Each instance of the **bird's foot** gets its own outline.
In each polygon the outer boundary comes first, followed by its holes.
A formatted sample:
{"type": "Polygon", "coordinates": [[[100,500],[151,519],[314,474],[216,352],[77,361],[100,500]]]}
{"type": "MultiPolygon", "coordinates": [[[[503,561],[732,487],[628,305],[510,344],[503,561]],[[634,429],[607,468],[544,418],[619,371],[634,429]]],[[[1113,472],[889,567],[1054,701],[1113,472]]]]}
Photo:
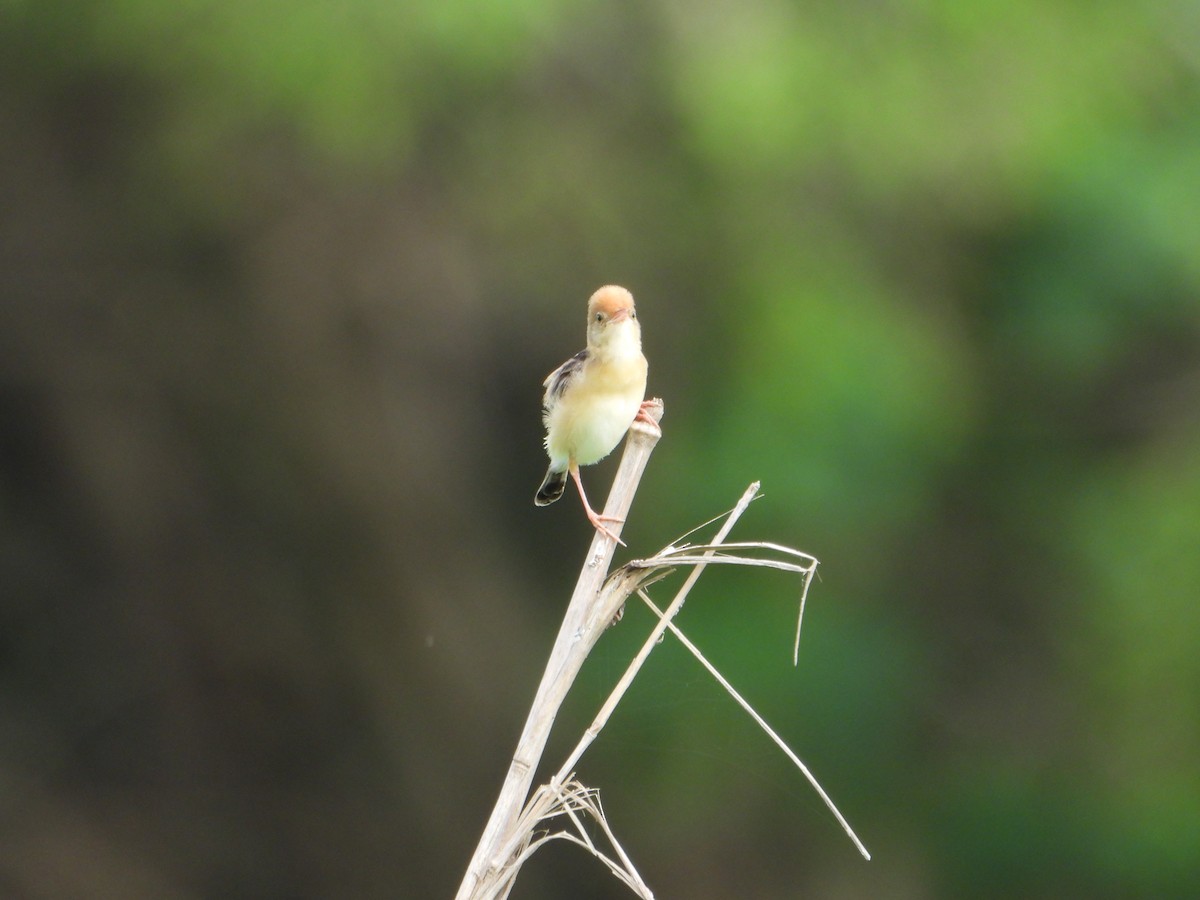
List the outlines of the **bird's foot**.
{"type": "Polygon", "coordinates": [[[638,410],[634,418],[635,422],[639,421],[653,428],[661,435],[661,427],[658,422],[647,410],[657,405],[657,401],[653,400],[644,400],[640,405],[638,410]]]}
{"type": "Polygon", "coordinates": [[[614,523],[623,523],[624,519],[616,517],[601,515],[589,509],[587,511],[589,520],[593,526],[598,532],[622,546],[627,546],[621,539],[602,524],[606,521],[614,523]]]}

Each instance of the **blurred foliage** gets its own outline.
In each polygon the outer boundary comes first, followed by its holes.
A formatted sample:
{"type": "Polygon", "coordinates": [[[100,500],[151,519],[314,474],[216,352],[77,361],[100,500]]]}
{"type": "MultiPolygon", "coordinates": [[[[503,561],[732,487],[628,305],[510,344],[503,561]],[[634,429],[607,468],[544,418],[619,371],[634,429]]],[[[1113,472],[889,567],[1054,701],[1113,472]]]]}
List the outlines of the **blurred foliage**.
{"type": "MultiPolygon", "coordinates": [[[[1036,3],[552,2],[41,2],[6,0],[0,10],[0,893],[16,897],[445,897],[457,882],[489,808],[589,535],[572,503],[537,511],[529,501],[541,473],[539,381],[583,341],[582,304],[598,284],[626,283],[639,298],[653,393],[666,398],[665,430],[625,532],[633,555],[649,551],[729,506],[752,479],[765,489],[739,531],[820,556],[798,672],[787,661],[794,586],[780,577],[710,572],[685,610],[683,625],[812,765],[876,855],[863,864],[804,785],[669,640],[582,768],[638,865],[662,896],[1185,897],[1200,879],[1200,657],[1192,649],[1200,620],[1200,17],[1189,3],[1036,3]]],[[[560,848],[526,869],[516,896],[622,897],[593,862],[560,848]]],[[[590,662],[557,742],[590,716],[648,621],[635,610],[590,662]]],[[[598,496],[613,470],[606,462],[585,475],[598,496]]]]}

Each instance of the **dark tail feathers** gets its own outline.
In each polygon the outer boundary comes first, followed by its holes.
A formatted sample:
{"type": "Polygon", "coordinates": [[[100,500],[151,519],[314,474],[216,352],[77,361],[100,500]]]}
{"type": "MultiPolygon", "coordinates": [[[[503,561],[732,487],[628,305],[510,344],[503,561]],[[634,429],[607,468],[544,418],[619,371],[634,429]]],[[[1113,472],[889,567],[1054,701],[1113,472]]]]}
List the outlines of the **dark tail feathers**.
{"type": "Polygon", "coordinates": [[[564,492],[568,476],[567,471],[557,471],[550,467],[545,477],[535,496],[535,504],[539,506],[546,506],[558,500],[564,492]]]}

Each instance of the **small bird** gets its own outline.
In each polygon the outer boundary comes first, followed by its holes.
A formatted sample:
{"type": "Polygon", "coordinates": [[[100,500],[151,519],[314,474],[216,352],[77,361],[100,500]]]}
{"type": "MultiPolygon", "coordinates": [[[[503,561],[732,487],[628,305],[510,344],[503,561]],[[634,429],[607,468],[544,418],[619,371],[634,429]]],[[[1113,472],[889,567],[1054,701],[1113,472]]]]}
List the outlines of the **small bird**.
{"type": "Polygon", "coordinates": [[[544,443],[550,460],[548,471],[534,498],[536,506],[550,505],[563,495],[568,473],[575,481],[586,515],[596,530],[620,544],[620,540],[602,523],[623,521],[596,513],[587,500],[578,467],[602,461],[618,444],[636,418],[651,420],[643,410],[648,366],[641,349],[641,332],[632,295],[622,287],[611,285],[599,288],[587,302],[587,347],[552,372],[544,381],[543,419],[547,432],[544,443]]]}

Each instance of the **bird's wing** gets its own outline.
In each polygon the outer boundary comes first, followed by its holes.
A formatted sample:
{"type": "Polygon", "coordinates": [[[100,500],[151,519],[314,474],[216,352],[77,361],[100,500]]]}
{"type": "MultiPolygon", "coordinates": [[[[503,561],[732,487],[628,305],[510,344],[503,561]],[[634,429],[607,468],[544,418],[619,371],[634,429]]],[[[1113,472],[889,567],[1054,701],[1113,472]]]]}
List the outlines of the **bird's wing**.
{"type": "Polygon", "coordinates": [[[566,361],[549,375],[542,384],[546,389],[544,399],[544,406],[548,408],[564,395],[581,372],[585,363],[589,356],[589,351],[584,349],[566,361]]]}

